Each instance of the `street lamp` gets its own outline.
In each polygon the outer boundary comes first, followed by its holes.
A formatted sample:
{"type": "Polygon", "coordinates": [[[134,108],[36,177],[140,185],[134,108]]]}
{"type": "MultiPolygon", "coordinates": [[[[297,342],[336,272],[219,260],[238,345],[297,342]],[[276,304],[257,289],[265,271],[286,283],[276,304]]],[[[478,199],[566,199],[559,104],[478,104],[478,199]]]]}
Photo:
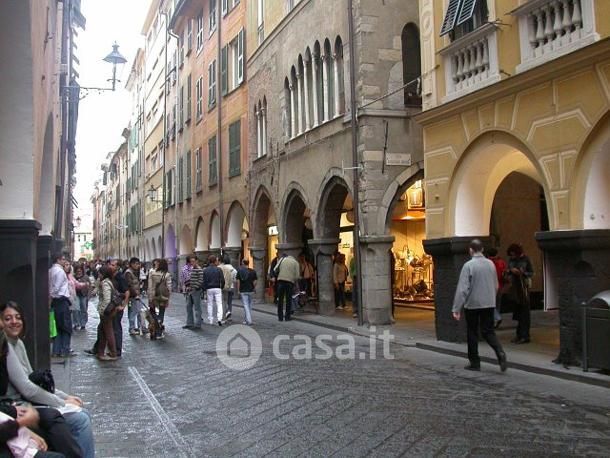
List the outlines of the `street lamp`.
{"type": "Polygon", "coordinates": [[[116,74],[116,69],[117,65],[121,65],[127,62],[126,58],[120,54],[118,50],[119,46],[115,41],[112,46],[112,52],[106,56],[103,60],[113,65],[112,79],[107,80],[112,82],[112,91],[115,91],[116,81],[117,83],[116,74]]]}
{"type": "Polygon", "coordinates": [[[152,202],[160,202],[163,200],[157,198],[157,190],[160,188],[155,188],[152,184],[151,185],[147,192],[146,193],[146,197],[152,202]]]}

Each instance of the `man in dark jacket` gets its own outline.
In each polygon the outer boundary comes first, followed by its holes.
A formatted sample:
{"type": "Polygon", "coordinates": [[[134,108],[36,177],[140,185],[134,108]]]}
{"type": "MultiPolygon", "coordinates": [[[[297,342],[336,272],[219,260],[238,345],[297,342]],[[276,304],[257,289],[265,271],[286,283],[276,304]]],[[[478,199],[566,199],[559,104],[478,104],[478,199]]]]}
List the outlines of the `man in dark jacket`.
{"type": "Polygon", "coordinates": [[[217,322],[219,326],[222,326],[223,322],[222,290],[225,285],[224,275],[222,271],[218,266],[218,260],[216,256],[212,255],[209,258],[208,266],[203,270],[203,288],[206,292],[207,298],[208,320],[210,324],[214,324],[214,306],[216,306],[216,312],[217,322]]]}

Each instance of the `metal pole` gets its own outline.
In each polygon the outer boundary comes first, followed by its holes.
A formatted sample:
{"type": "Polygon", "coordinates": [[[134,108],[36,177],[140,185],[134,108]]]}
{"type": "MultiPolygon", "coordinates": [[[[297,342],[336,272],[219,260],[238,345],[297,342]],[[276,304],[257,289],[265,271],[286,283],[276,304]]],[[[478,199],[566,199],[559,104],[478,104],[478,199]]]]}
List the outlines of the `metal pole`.
{"type": "Polygon", "coordinates": [[[161,232],[161,258],[165,260],[165,201],[167,193],[166,190],[166,149],[167,127],[167,91],[168,73],[167,69],[168,59],[168,44],[169,40],[168,33],[168,19],[167,14],[163,11],[165,30],[165,40],[164,44],[165,48],[164,57],[164,80],[163,89],[164,97],[163,120],[163,138],[162,142],[163,146],[162,185],[162,196],[161,203],[162,201],[161,232]]]}
{"type": "Polygon", "coordinates": [[[222,141],[222,87],[222,73],[221,69],[222,61],[222,38],[221,36],[222,26],[221,2],[218,2],[216,7],[217,21],[217,42],[218,46],[217,55],[217,82],[216,86],[217,96],[217,154],[219,205],[219,221],[220,243],[221,254],[225,246],[224,223],[223,180],[222,141]]]}
{"type": "Polygon", "coordinates": [[[364,322],[363,317],[362,288],[362,278],[360,244],[360,224],[359,191],[359,166],[358,147],[357,143],[358,139],[358,128],[357,111],[355,79],[356,74],[355,57],[355,38],[353,20],[353,0],[348,0],[348,17],[349,51],[350,63],[349,67],[350,73],[350,89],[351,129],[352,151],[353,190],[354,226],[353,236],[354,242],[354,255],[356,263],[356,297],[358,309],[358,325],[362,326],[364,322]]]}

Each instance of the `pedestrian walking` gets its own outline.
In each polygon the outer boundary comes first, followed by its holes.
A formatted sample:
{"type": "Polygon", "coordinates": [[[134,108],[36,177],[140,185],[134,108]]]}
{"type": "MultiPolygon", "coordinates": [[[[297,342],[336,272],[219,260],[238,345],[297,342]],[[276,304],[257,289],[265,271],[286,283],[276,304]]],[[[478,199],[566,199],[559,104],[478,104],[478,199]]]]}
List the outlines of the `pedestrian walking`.
{"type": "Polygon", "coordinates": [[[114,319],[114,315],[122,305],[122,299],[117,295],[119,294],[113,283],[113,278],[115,273],[109,266],[105,266],[98,271],[101,279],[100,286],[100,294],[98,304],[98,311],[100,318],[100,322],[99,326],[101,329],[96,346],[96,357],[101,361],[113,361],[117,359],[117,349],[113,323],[114,319]],[[120,301],[119,305],[116,301],[120,301]]]}
{"type": "Polygon", "coordinates": [[[157,268],[149,273],[149,306],[151,314],[157,318],[159,322],[160,327],[157,338],[163,338],[165,328],[164,323],[165,309],[169,306],[172,286],[172,280],[171,275],[168,271],[168,262],[164,259],[157,260],[157,268]]]}
{"type": "Polygon", "coordinates": [[[293,289],[299,278],[300,274],[299,262],[293,257],[283,253],[278,261],[274,269],[277,276],[277,294],[278,298],[277,309],[278,321],[290,321],[292,312],[291,307],[293,289]],[[285,303],[285,312],[284,310],[285,303]]]}
{"type": "Polygon", "coordinates": [[[216,312],[216,321],[219,326],[223,326],[223,314],[222,291],[225,285],[224,275],[222,271],[218,266],[218,259],[214,254],[208,257],[208,265],[203,271],[203,288],[206,292],[207,300],[208,322],[213,325],[214,321],[214,309],[216,312]]]}
{"type": "Polygon", "coordinates": [[[140,276],[141,261],[136,257],[132,257],[129,262],[129,268],[125,271],[124,276],[127,282],[129,290],[128,316],[129,326],[129,335],[135,335],[144,334],[148,333],[145,315],[142,311],[143,304],[141,299],[140,276]]]}
{"type": "Polygon", "coordinates": [[[496,307],[494,313],[494,328],[498,329],[502,322],[501,308],[502,304],[502,297],[504,286],[504,278],[507,265],[505,261],[498,254],[497,249],[492,247],[487,250],[487,256],[495,265],[498,281],[498,291],[496,297],[496,307]]]}
{"type": "Polygon", "coordinates": [[[521,245],[513,242],[507,249],[507,254],[509,257],[506,275],[510,285],[508,295],[509,300],[513,303],[513,319],[518,322],[516,331],[516,335],[511,342],[518,344],[525,344],[530,342],[530,326],[531,322],[530,311],[530,298],[529,293],[531,286],[531,280],[534,273],[531,261],[525,254],[521,245]]]}
{"type": "Polygon", "coordinates": [[[52,354],[55,357],[64,357],[73,356],[76,354],[71,348],[72,320],[70,309],[70,290],[69,281],[64,268],[65,257],[61,254],[57,254],[53,256],[53,264],[49,272],[49,293],[51,301],[50,306],[54,312],[57,329],[57,336],[53,339],[52,354]]]}
{"type": "Polygon", "coordinates": [[[240,294],[245,313],[245,319],[243,324],[248,325],[252,325],[252,303],[257,281],[257,275],[255,270],[250,268],[248,259],[242,259],[242,265],[237,272],[236,279],[236,287],[240,294]]]}
{"type": "Polygon", "coordinates": [[[478,349],[479,328],[483,337],[495,352],[502,372],[506,371],[507,365],[506,356],[494,330],[494,315],[496,295],[498,288],[498,281],[494,264],[483,255],[483,245],[480,240],[475,239],[470,242],[469,251],[471,259],[464,264],[461,271],[456,291],[452,310],[454,319],[459,321],[463,310],[466,319],[467,331],[468,358],[470,362],[464,369],[476,371],[480,370],[480,360],[478,349]]]}
{"type": "Polygon", "coordinates": [[[74,329],[85,330],[88,319],[88,303],[91,291],[91,283],[90,278],[86,274],[83,267],[80,266],[75,269],[75,274],[74,276],[77,283],[76,288],[76,293],[79,311],[78,318],[79,318],[78,322],[74,323],[74,329]]]}
{"type": "Polygon", "coordinates": [[[203,281],[203,270],[199,267],[199,262],[196,256],[192,255],[187,257],[187,264],[182,268],[181,275],[182,290],[186,298],[186,308],[187,314],[186,325],[182,327],[185,329],[192,329],[201,328],[202,322],[202,315],[201,300],[203,281]]]}
{"type": "Polygon", "coordinates": [[[335,305],[337,310],[342,310],[346,307],[345,290],[345,285],[348,275],[348,269],[345,263],[345,255],[338,253],[335,258],[335,262],[333,265],[333,280],[335,296],[335,305]]]}
{"type": "Polygon", "coordinates": [[[234,295],[235,280],[237,274],[237,270],[231,265],[229,257],[225,255],[222,259],[222,264],[218,267],[222,270],[225,282],[223,290],[223,302],[226,306],[225,320],[231,320],[232,312],[232,303],[234,295]]]}

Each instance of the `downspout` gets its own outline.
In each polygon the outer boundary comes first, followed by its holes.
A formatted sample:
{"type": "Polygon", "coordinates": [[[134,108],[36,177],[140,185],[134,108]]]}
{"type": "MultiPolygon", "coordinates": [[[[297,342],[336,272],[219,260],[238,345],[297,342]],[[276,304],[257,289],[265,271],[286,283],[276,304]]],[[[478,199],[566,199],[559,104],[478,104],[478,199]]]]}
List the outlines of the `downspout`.
{"type": "MultiPolygon", "coordinates": [[[[222,60],[222,41],[221,37],[222,27],[222,16],[221,12],[222,8],[221,2],[217,2],[216,8],[217,20],[217,44],[218,48],[217,53],[217,82],[216,86],[217,96],[217,136],[218,180],[219,204],[219,222],[220,242],[221,256],[222,251],[225,246],[224,225],[224,211],[223,188],[223,175],[222,146],[222,92],[221,88],[222,82],[221,70],[222,60]]],[[[228,71],[227,76],[228,79],[228,71]]]]}

